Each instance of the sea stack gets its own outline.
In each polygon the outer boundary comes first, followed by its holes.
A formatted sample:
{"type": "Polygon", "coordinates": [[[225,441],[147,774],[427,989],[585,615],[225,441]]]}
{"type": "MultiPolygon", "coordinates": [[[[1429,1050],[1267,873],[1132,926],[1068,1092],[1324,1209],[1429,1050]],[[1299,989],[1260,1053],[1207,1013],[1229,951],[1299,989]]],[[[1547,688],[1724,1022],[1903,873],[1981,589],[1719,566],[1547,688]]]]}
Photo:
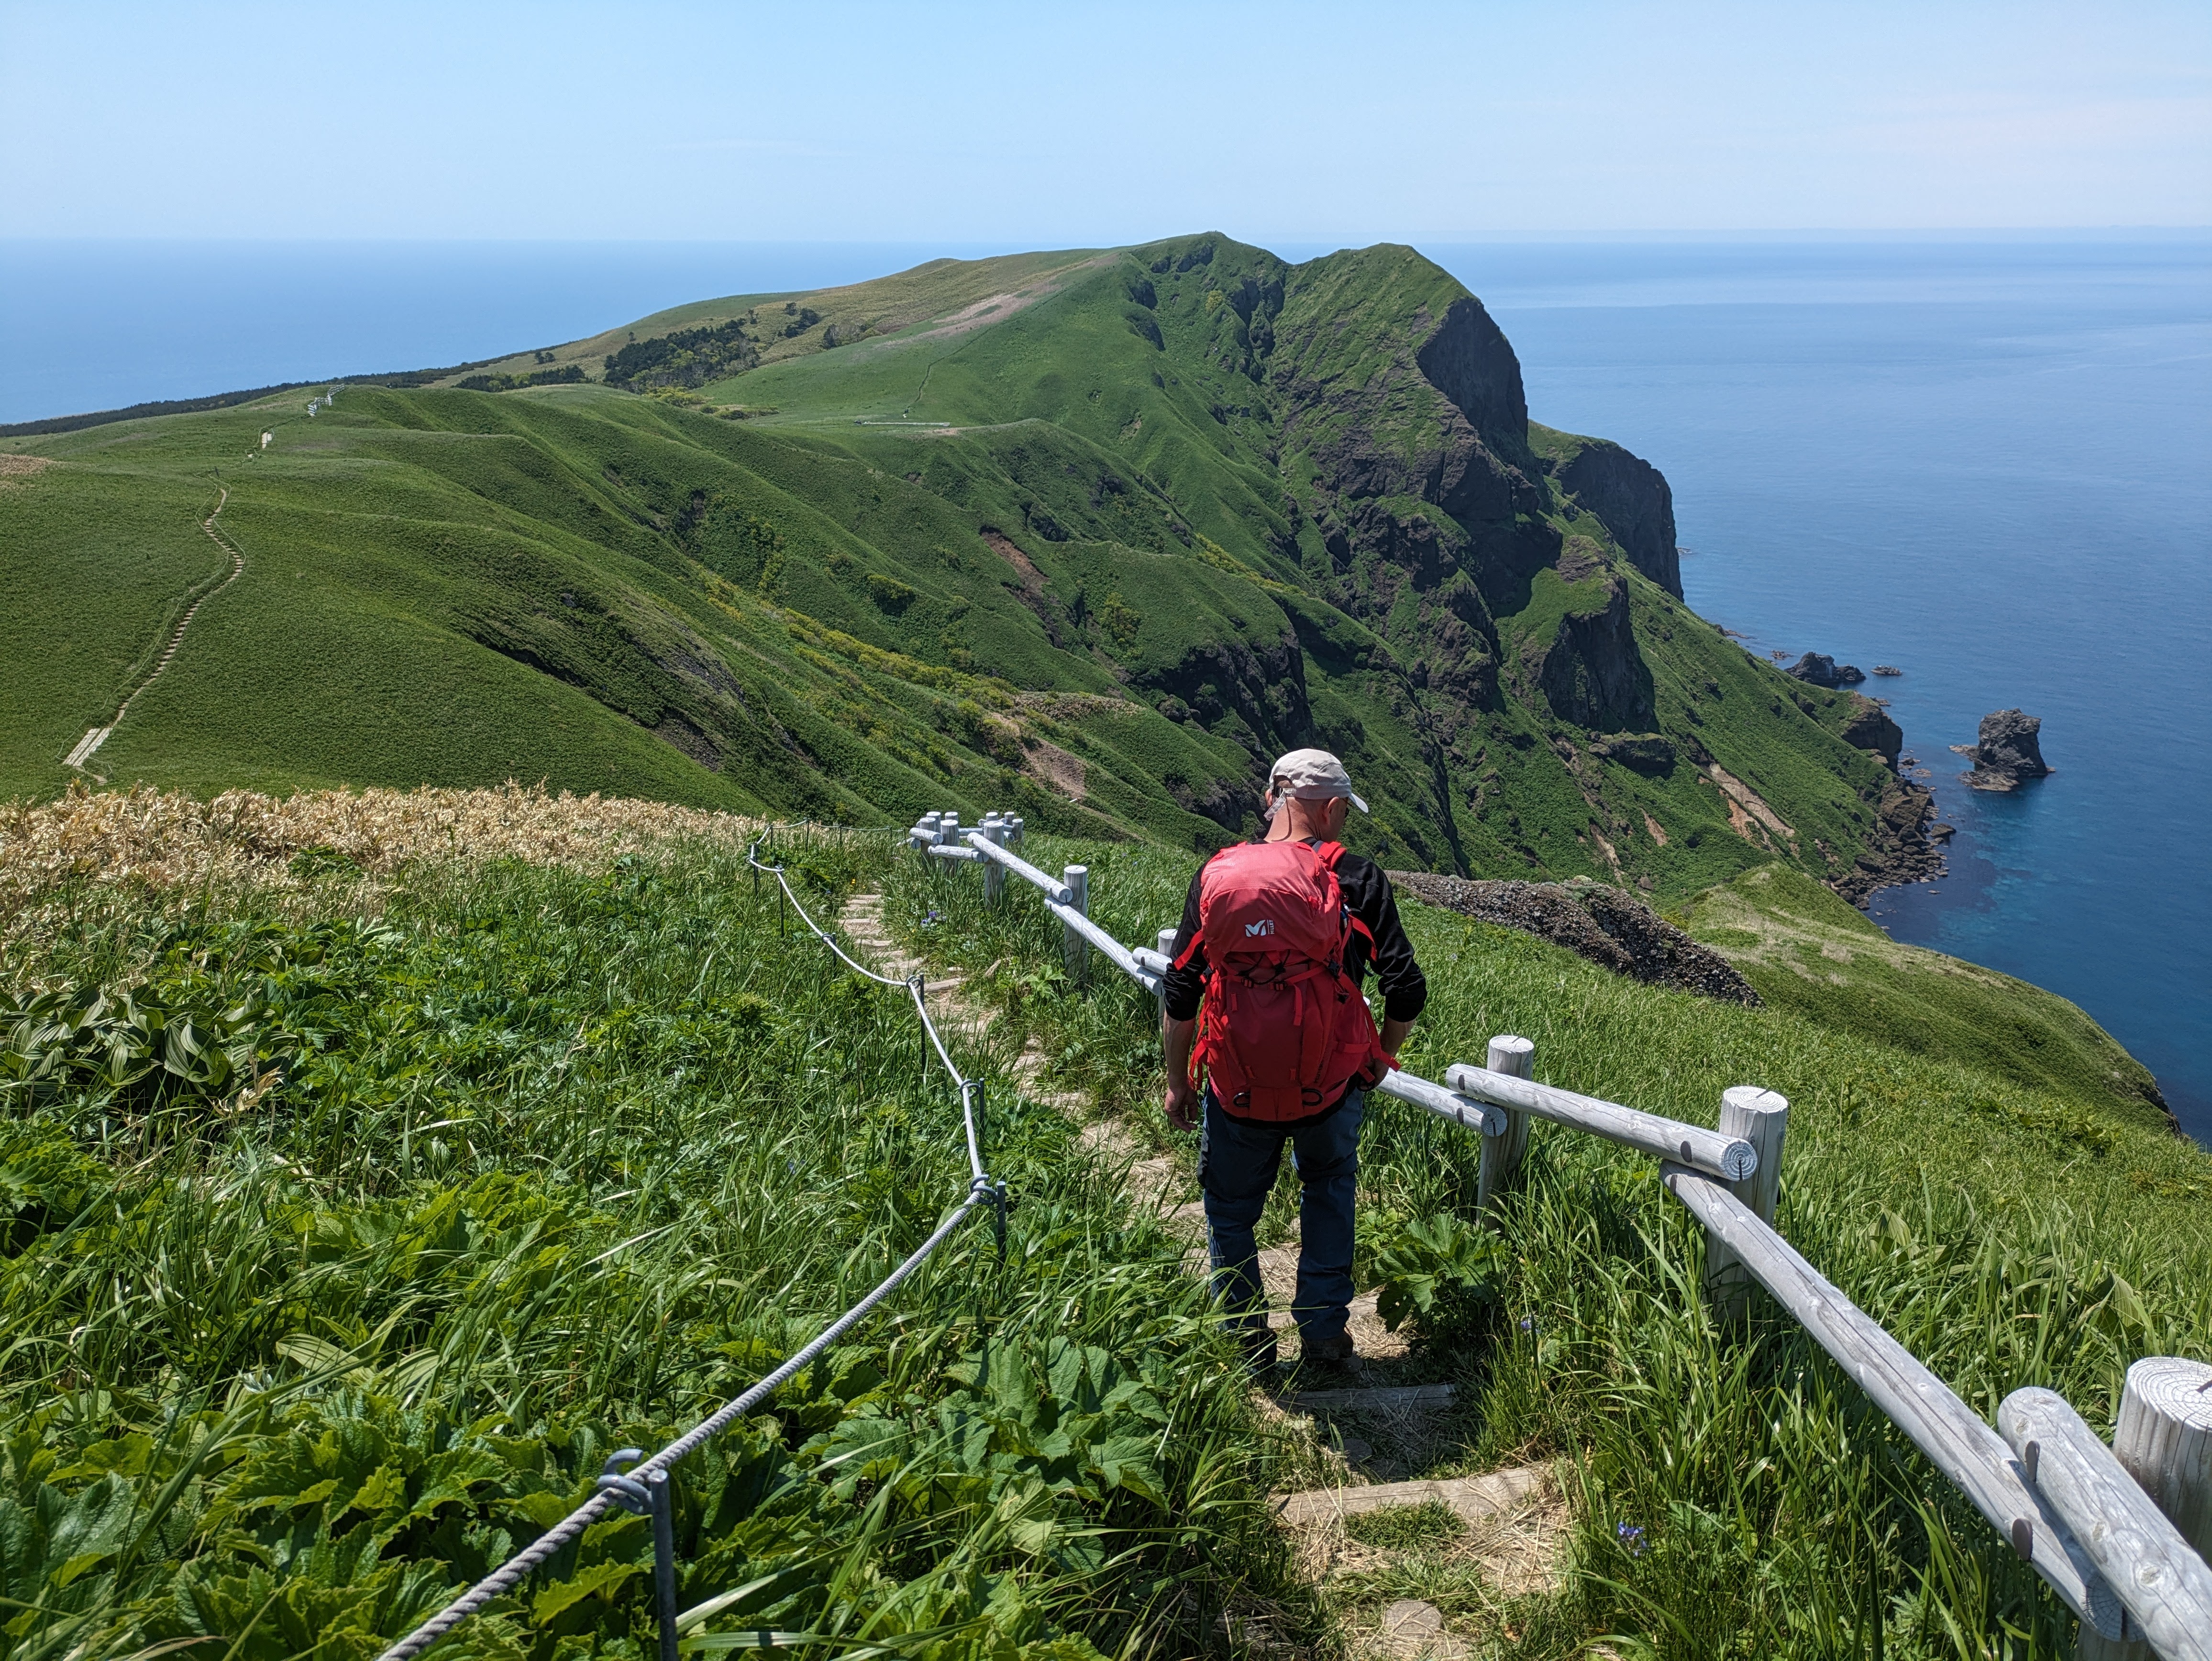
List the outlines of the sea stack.
{"type": "Polygon", "coordinates": [[[1981,720],[1977,745],[1951,746],[1974,764],[1964,776],[1966,784],[1976,789],[2002,792],[2014,790],[2022,780],[2047,776],[2051,770],[2040,754],[2039,739],[2040,720],[2015,709],[1991,712],[1981,720]]]}

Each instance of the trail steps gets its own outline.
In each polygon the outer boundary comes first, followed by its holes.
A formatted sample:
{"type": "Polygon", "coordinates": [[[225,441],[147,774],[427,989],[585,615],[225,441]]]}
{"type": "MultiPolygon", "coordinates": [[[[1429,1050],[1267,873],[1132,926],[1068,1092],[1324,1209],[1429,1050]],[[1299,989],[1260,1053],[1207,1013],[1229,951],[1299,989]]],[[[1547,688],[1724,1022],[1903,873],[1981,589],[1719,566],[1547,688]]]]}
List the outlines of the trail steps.
{"type": "Polygon", "coordinates": [[[176,624],[167,646],[149,672],[125,696],[111,721],[88,729],[65,758],[64,764],[73,769],[82,768],[121,722],[131,704],[161,677],[179,650],[190,624],[205,603],[224,591],[242,574],[246,562],[241,550],[216,527],[216,521],[228,499],[227,486],[221,490],[216,508],[200,523],[200,527],[230,559],[231,569],[220,582],[192,601],[176,624]]]}
{"type": "MultiPolygon", "coordinates": [[[[1310,1419],[1327,1467],[1343,1472],[1344,1482],[1275,1497],[1276,1516],[1297,1541],[1306,1575],[1318,1581],[1341,1560],[1385,1561],[1391,1554],[1349,1542],[1344,1518],[1393,1507],[1439,1501],[1468,1526],[1453,1552],[1480,1563],[1487,1585],[1507,1597],[1552,1585],[1563,1555],[1571,1518],[1552,1469],[1541,1464],[1510,1467],[1470,1477],[1375,1482],[1369,1475],[1431,1463],[1446,1450],[1437,1421],[1455,1402],[1455,1387],[1449,1383],[1363,1384],[1294,1392],[1279,1399],[1255,1390],[1255,1406],[1265,1417],[1310,1419]],[[1370,1434],[1389,1449],[1379,1457],[1370,1434]]],[[[1144,1156],[1127,1129],[1109,1119],[1085,1119],[1079,1134],[1082,1144],[1109,1169],[1120,1166],[1133,1201],[1157,1208],[1194,1241],[1189,1259],[1201,1271],[1206,1260],[1204,1214],[1193,1180],[1167,1155],[1144,1156]]],[[[1436,1604],[1403,1597],[1384,1608],[1376,1628],[1354,1634],[1353,1653],[1380,1661],[1462,1661],[1472,1653],[1468,1640],[1448,1629],[1436,1604]]],[[[926,971],[926,964],[896,944],[884,921],[883,895],[862,892],[847,900],[837,922],[858,956],[884,974],[906,977],[926,971]]],[[[925,994],[946,1029],[973,1043],[987,1043],[995,1014],[964,994],[965,976],[925,979],[925,994]]],[[[1384,1327],[1371,1292],[1352,1300],[1351,1328],[1359,1355],[1353,1377],[1375,1362],[1389,1367],[1409,1355],[1407,1338],[1384,1327]]],[[[1288,1310],[1295,1293],[1297,1247],[1295,1241],[1263,1250],[1259,1262],[1275,1326],[1295,1351],[1295,1327],[1288,1310]]],[[[1048,1056],[1033,1041],[1014,1056],[1009,1068],[1026,1094],[1083,1120],[1091,1104],[1081,1094],[1053,1089],[1045,1080],[1048,1056]]]]}

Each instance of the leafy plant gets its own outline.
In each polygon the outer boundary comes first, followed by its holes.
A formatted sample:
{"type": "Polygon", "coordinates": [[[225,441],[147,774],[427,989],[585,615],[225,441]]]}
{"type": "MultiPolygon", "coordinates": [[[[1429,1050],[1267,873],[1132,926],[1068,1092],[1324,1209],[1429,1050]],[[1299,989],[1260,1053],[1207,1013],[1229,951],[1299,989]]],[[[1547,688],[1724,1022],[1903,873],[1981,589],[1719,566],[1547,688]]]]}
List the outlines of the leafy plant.
{"type": "Polygon", "coordinates": [[[1450,1212],[1402,1222],[1376,1246],[1372,1279],[1378,1292],[1377,1311],[1392,1331],[1415,1317],[1427,1317],[1453,1293],[1472,1293],[1483,1300],[1495,1300],[1495,1278],[1503,1263],[1503,1250],[1497,1238],[1475,1223],[1450,1212]]]}

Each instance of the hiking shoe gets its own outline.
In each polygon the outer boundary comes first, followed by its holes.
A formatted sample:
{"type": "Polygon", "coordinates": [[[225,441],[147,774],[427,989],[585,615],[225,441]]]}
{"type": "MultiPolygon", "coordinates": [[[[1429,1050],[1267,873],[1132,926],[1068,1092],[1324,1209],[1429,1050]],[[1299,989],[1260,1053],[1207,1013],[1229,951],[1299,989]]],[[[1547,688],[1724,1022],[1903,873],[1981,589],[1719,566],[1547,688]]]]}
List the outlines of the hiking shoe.
{"type": "Polygon", "coordinates": [[[1349,1364],[1357,1358],[1354,1345],[1348,1331],[1340,1330],[1334,1334],[1322,1336],[1305,1337],[1302,1339],[1302,1355],[1304,1360],[1314,1362],[1341,1366],[1349,1364]]]}

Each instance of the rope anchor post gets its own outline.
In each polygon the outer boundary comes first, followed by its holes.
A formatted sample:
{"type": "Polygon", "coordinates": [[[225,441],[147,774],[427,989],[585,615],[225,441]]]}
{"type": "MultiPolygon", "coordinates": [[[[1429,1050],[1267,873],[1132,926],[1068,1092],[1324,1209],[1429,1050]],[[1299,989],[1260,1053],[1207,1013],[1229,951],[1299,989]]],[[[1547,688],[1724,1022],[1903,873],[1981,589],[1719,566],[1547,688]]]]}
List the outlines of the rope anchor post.
{"type": "Polygon", "coordinates": [[[609,1457],[595,1485],[629,1512],[651,1518],[654,1558],[654,1586],[659,1661],[678,1661],[678,1617],[672,1494],[666,1470],[650,1468],[641,1479],[623,1473],[617,1468],[633,1463],[642,1457],[642,1449],[633,1447],[617,1451],[609,1457]]]}

